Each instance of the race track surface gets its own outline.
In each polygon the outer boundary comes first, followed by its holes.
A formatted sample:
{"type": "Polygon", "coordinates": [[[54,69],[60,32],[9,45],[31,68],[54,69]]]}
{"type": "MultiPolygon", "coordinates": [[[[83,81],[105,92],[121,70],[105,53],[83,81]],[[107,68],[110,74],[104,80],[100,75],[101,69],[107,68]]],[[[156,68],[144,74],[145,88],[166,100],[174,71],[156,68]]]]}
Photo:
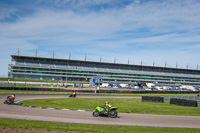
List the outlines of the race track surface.
{"type": "MultiPolygon", "coordinates": [[[[122,113],[118,113],[119,118],[99,117],[93,117],[91,112],[81,111],[60,110],[50,109],[44,109],[25,107],[15,105],[11,105],[3,104],[4,101],[8,94],[2,93],[0,93],[0,117],[5,118],[11,118],[31,120],[49,121],[60,122],[79,123],[96,124],[117,125],[140,126],[164,127],[179,127],[196,128],[200,128],[200,116],[187,116],[165,115],[161,115],[141,114],[134,114],[122,113]]],[[[33,99],[52,98],[68,98],[69,94],[16,94],[16,101],[19,100],[33,99]]],[[[135,96],[115,95],[78,95],[78,98],[140,98],[139,96],[135,96]]]]}

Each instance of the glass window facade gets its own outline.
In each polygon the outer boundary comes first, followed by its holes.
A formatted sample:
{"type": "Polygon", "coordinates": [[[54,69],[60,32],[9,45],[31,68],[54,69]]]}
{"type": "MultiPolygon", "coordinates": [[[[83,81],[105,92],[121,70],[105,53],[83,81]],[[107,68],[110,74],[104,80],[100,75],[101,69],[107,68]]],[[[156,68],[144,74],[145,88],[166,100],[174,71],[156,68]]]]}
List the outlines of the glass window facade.
{"type": "Polygon", "coordinates": [[[61,59],[47,58],[37,57],[21,56],[11,55],[13,62],[12,64],[9,64],[9,70],[8,75],[9,77],[18,78],[44,79],[55,79],[59,78],[61,79],[67,77],[69,80],[82,81],[88,80],[97,75],[101,75],[104,81],[116,81],[147,82],[153,82],[174,83],[187,83],[200,85],[200,70],[185,69],[169,68],[164,67],[142,66],[138,65],[120,64],[113,63],[93,62],[89,61],[71,60],[61,59]]]}

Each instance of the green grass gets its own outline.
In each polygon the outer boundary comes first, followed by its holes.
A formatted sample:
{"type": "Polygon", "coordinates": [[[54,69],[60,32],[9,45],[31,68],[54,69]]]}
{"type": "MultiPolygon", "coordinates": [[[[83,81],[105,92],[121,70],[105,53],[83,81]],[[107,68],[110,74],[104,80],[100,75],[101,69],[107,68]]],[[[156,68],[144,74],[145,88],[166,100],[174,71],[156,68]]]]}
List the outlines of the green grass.
{"type": "Polygon", "coordinates": [[[85,132],[104,133],[128,133],[134,132],[137,133],[159,133],[163,132],[168,133],[189,133],[187,132],[195,133],[199,133],[200,131],[200,129],[190,128],[177,128],[157,127],[145,127],[133,126],[129,126],[109,125],[104,125],[84,124],[69,123],[57,122],[48,122],[42,121],[26,120],[10,119],[4,118],[0,118],[0,127],[5,128],[12,128],[31,129],[44,129],[50,131],[63,131],[68,132],[66,131],[81,132],[85,132]]]}
{"type": "Polygon", "coordinates": [[[40,99],[21,101],[20,104],[34,106],[42,107],[55,108],[78,109],[76,110],[95,110],[96,106],[101,105],[103,105],[105,101],[109,101],[111,105],[119,107],[118,112],[125,113],[134,113],[149,114],[153,114],[172,115],[187,115],[200,116],[200,107],[190,107],[174,105],[170,105],[168,101],[167,101],[163,103],[145,102],[141,102],[141,99],[129,98],[58,98],[56,99],[40,99]]]}

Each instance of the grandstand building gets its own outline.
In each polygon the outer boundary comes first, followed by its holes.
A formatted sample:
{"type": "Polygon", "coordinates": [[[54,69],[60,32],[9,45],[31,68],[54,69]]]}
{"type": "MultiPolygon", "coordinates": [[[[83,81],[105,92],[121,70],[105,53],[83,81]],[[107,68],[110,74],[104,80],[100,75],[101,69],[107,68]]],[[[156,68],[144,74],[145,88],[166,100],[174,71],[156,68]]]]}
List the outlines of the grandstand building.
{"type": "Polygon", "coordinates": [[[93,76],[101,75],[103,82],[113,81],[124,82],[147,83],[154,83],[175,84],[181,84],[200,85],[200,70],[189,69],[177,68],[162,67],[154,66],[147,66],[127,64],[111,63],[101,62],[87,61],[79,60],[61,59],[53,58],[35,57],[27,56],[11,55],[12,59],[12,62],[9,66],[8,76],[11,78],[22,78],[54,80],[60,79],[64,80],[66,79],[72,81],[90,81],[93,76]]]}

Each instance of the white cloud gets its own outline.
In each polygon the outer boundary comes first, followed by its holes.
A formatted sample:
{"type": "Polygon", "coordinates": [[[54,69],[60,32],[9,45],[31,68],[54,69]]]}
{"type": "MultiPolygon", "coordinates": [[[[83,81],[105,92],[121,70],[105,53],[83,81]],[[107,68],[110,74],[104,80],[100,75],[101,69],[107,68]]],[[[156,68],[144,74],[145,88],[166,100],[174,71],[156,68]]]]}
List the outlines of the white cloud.
{"type": "MultiPolygon", "coordinates": [[[[0,22],[0,46],[2,55],[8,59],[10,54],[11,54],[19,48],[27,54],[32,55],[30,53],[36,49],[44,56],[50,56],[53,50],[57,51],[58,55],[61,54],[60,57],[68,56],[69,51],[76,54],[74,56],[81,58],[84,53],[94,56],[92,58],[98,59],[101,55],[108,60],[113,61],[114,57],[118,58],[118,61],[125,62],[133,56],[133,60],[139,64],[142,58],[146,64],[152,64],[153,60],[161,62],[168,59],[172,64],[178,60],[182,62],[189,62],[195,64],[198,59],[199,53],[189,53],[192,51],[197,51],[198,45],[194,45],[200,43],[199,25],[200,21],[200,9],[199,11],[200,2],[196,1],[177,1],[171,0],[159,2],[155,1],[144,2],[136,1],[126,6],[125,3],[122,7],[116,6],[121,2],[113,1],[80,1],[76,3],[72,1],[46,1],[45,4],[50,5],[54,5],[52,9],[43,5],[44,1],[37,1],[38,7],[34,7],[31,15],[18,16],[17,20],[13,22],[0,22]],[[95,11],[95,7],[103,4],[107,4],[109,6],[95,11]],[[54,8],[59,6],[59,9],[54,8]]],[[[17,8],[10,7],[6,12],[6,8],[0,16],[1,19],[8,17],[17,11],[17,8]]]]}
{"type": "Polygon", "coordinates": [[[5,4],[0,4],[0,13],[1,11],[0,16],[0,20],[2,20],[6,18],[11,18],[13,14],[15,14],[18,10],[18,9],[10,7],[9,8],[5,7],[4,8],[5,4]]]}

